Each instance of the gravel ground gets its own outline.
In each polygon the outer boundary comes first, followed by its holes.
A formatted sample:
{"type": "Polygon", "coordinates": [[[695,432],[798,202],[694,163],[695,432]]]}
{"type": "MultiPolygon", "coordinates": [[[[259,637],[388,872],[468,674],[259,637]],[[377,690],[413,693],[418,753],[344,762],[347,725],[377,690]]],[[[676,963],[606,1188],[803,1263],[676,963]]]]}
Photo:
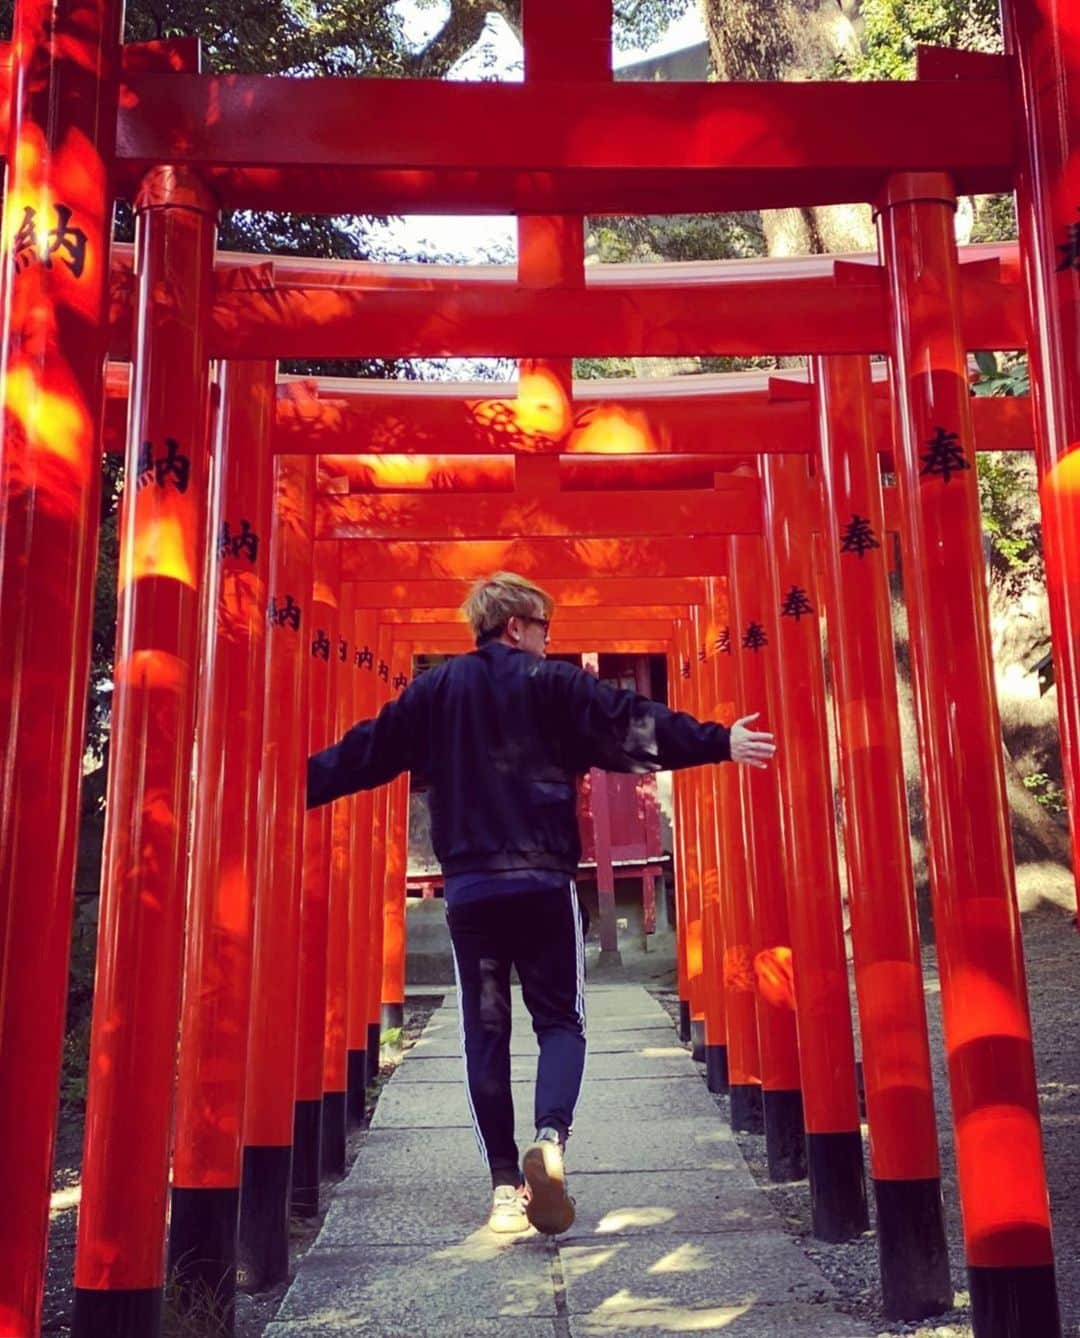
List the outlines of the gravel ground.
{"type": "MultiPolygon", "coordinates": [[[[49,1246],[42,1335],[65,1335],[70,1334],[77,1203],[83,1126],[82,1113],[62,1112],[58,1133],[53,1185],[54,1207],[50,1225],[49,1246]]],[[[415,996],[406,1001],[400,1049],[393,1051],[384,1048],[379,1079],[369,1094],[366,1123],[350,1132],[347,1144],[347,1169],[351,1166],[367,1134],[367,1129],[381,1088],[394,1071],[403,1053],[414,1045],[434,1010],[442,1003],[442,995],[415,996]]],[[[274,1316],[289,1285],[288,1281],[271,1291],[237,1297],[235,1338],[259,1338],[274,1316]]],[[[296,1266],[319,1232],[335,1181],[326,1180],[320,1198],[324,1211],[315,1219],[291,1219],[290,1281],[295,1274],[296,1266]]],[[[167,1293],[164,1338],[195,1338],[201,1329],[172,1310],[167,1293]]]]}
{"type": "MultiPolygon", "coordinates": [[[[1067,912],[1059,905],[1044,903],[1024,916],[1023,929],[1057,1263],[1057,1277],[1064,1333],[1069,1338],[1080,1337],[1080,1277],[1072,1263],[1080,1246],[1080,1058],[1075,1035],[1077,979],[1080,972],[1080,939],[1067,912]]],[[[945,1070],[936,954],[929,948],[924,950],[924,970],[942,1164],[942,1185],[957,1308],[934,1320],[907,1323],[886,1320],[882,1313],[876,1241],[873,1231],[839,1246],[815,1241],[811,1235],[807,1182],[776,1186],[767,1180],[763,1138],[750,1135],[735,1135],[753,1176],[792,1235],[839,1291],[844,1309],[876,1327],[878,1338],[917,1334],[917,1338],[969,1338],[972,1333],[957,1190],[948,1087],[945,1070]]],[[[677,995],[669,991],[654,991],[673,1018],[677,1020],[677,995]]],[[[727,1097],[715,1096],[719,1108],[728,1117],[727,1097]]],[[[865,1163],[869,1166],[869,1148],[864,1146],[865,1163]]]]}

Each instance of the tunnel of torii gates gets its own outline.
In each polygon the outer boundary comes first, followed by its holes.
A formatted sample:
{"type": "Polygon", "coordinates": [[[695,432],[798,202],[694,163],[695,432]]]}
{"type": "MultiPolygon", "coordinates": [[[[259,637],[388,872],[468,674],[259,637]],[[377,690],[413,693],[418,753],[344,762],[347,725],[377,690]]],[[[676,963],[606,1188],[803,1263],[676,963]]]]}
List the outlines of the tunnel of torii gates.
{"type": "Polygon", "coordinates": [[[609,0],[525,0],[523,85],[203,75],[192,40],[124,46],[115,0],[17,0],[6,75],[0,625],[0,1185],[0,1334],[39,1332],[77,831],[102,448],[126,451],[108,806],[76,1271],[75,1335],[157,1335],[168,1254],[183,1298],[210,1284],[228,1332],[236,1277],[256,1288],[285,1274],[287,1210],[314,1211],[320,1162],[341,1168],[343,1120],[359,1110],[377,1055],[381,1004],[401,1003],[406,780],[304,816],[303,758],[407,684],[413,657],[467,647],[455,610],[470,578],[507,566],[534,577],[558,598],[554,651],[666,653],[673,703],[721,719],[756,710],[782,741],[774,768],[717,767],[675,777],[680,999],[704,1032],[711,1086],[731,1085],[733,1123],[764,1132],[771,1176],[809,1176],[814,1232],[839,1241],[867,1225],[819,630],[827,628],[874,1197],[887,1313],[915,1318],[951,1305],[901,765],[887,579],[896,533],[908,614],[958,1176],[975,1332],[980,1336],[1059,1333],[1053,1256],[990,649],[974,451],[1036,447],[1066,786],[1073,807],[1080,777],[1080,512],[1077,501],[1080,31],[1058,0],[1004,0],[1006,56],[925,50],[912,83],[629,84],[611,81],[609,0]],[[881,237],[876,259],[583,270],[584,215],[740,210],[870,201],[881,237]],[[221,207],[334,213],[507,212],[520,217],[517,270],[447,270],[214,256],[221,207]],[[521,363],[513,389],[276,383],[281,358],[507,356],[521,363]],[[574,389],[573,356],[807,355],[810,378],[755,385],[717,378],[574,389]],[[1018,201],[1020,248],[957,254],[952,223],[957,193],[1013,191],[1018,201]],[[1028,348],[1033,401],[972,402],[970,350],[1028,348]],[[135,201],[136,258],[109,244],[114,199],[135,201]]]}

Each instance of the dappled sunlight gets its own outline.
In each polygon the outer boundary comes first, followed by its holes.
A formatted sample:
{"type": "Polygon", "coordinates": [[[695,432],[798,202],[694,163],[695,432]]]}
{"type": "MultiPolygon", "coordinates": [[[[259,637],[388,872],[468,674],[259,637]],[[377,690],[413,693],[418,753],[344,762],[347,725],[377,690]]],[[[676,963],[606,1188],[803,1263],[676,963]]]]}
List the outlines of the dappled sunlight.
{"type": "Polygon", "coordinates": [[[1040,496],[1044,507],[1054,498],[1076,499],[1080,494],[1080,442],[1073,442],[1066,453],[1060,456],[1044,474],[1039,487],[1040,496]]]}
{"type": "Polygon", "coordinates": [[[1048,540],[1058,551],[1058,558],[1062,569],[1060,577],[1068,587],[1080,583],[1080,545],[1077,541],[1080,528],[1080,442],[1076,442],[1042,473],[1038,486],[1042,517],[1048,540]]]}
{"type": "Polygon", "coordinates": [[[570,430],[573,414],[567,388],[556,371],[542,361],[523,360],[520,365],[517,396],[515,406],[517,422],[527,436],[560,439],[570,430]]]}
{"type": "Polygon", "coordinates": [[[619,1233],[635,1227],[655,1227],[667,1224],[675,1220],[677,1214],[674,1209],[658,1207],[622,1208],[609,1211],[600,1219],[595,1228],[595,1234],[619,1233]]]}
{"type": "Polygon", "coordinates": [[[611,1246],[584,1246],[561,1250],[563,1270],[568,1280],[586,1275],[613,1262],[626,1247],[622,1243],[611,1246]]]}
{"type": "Polygon", "coordinates": [[[266,622],[266,585],[256,571],[236,570],[222,572],[220,594],[217,606],[217,630],[219,638],[230,643],[246,643],[253,638],[263,639],[266,622]]]}
{"type": "Polygon", "coordinates": [[[652,454],[670,449],[670,444],[652,425],[646,412],[614,404],[590,405],[578,411],[572,430],[565,446],[566,453],[615,454],[652,454]]]}
{"type": "Polygon", "coordinates": [[[948,1053],[953,1054],[966,1045],[988,1037],[1000,1038],[1009,1037],[1025,1041],[1030,1040],[1030,1027],[1026,999],[1017,999],[1008,986],[972,965],[952,970],[945,1023],[948,1053]]]}
{"type": "Polygon", "coordinates": [[[179,693],[186,683],[190,672],[190,666],[177,656],[160,650],[136,650],[128,656],[118,656],[114,672],[116,687],[123,685],[133,689],[147,689],[179,693]]]}
{"type": "Polygon", "coordinates": [[[751,1303],[728,1306],[687,1307],[665,1298],[636,1296],[627,1289],[621,1289],[587,1314],[575,1316],[575,1323],[582,1334],[623,1334],[639,1329],[677,1333],[722,1331],[753,1309],[751,1303]]]}
{"type": "Polygon", "coordinates": [[[666,1254],[646,1270],[651,1274],[657,1274],[707,1269],[711,1266],[704,1250],[699,1246],[688,1242],[684,1242],[666,1254]]]}
{"type": "Polygon", "coordinates": [[[229,867],[224,867],[219,872],[212,904],[213,927],[223,933],[238,939],[250,933],[253,908],[253,889],[248,870],[242,862],[229,867]]]}
{"type": "Polygon", "coordinates": [[[959,1182],[978,1185],[977,1193],[967,1195],[964,1205],[964,1225],[971,1265],[1009,1267],[1044,1263],[1050,1212],[1046,1197],[1041,1134],[1037,1115],[1014,1105],[988,1104],[955,1122],[959,1182]]]}
{"type": "Polygon", "coordinates": [[[136,524],[132,549],[126,561],[121,561],[118,579],[118,590],[122,591],[137,580],[150,577],[174,580],[192,590],[196,588],[199,570],[191,524],[192,518],[189,514],[170,514],[165,509],[167,503],[161,502],[159,511],[146,524],[136,524]]]}
{"type": "Polygon", "coordinates": [[[360,454],[354,456],[320,455],[320,463],[347,480],[351,490],[358,492],[438,492],[449,491],[465,493],[513,492],[515,484],[514,464],[511,458],[499,459],[453,455],[360,454]]]}
{"type": "MultiPolygon", "coordinates": [[[[686,943],[686,962],[687,970],[691,978],[700,976],[704,969],[704,950],[702,921],[700,917],[689,921],[687,926],[686,943]]],[[[687,882],[695,881],[688,878],[687,882]]]]}
{"type": "Polygon", "coordinates": [[[525,1242],[536,1242],[540,1235],[533,1230],[519,1234],[508,1233],[504,1234],[493,1232],[485,1225],[472,1232],[462,1241],[434,1251],[431,1257],[441,1263],[474,1264],[492,1261],[525,1242]]]}
{"type": "MultiPolygon", "coordinates": [[[[64,391],[49,388],[41,383],[33,366],[16,364],[8,370],[5,388],[5,410],[19,423],[30,458],[20,463],[21,451],[10,452],[16,478],[20,469],[26,477],[26,486],[40,486],[49,482],[47,475],[48,461],[34,459],[34,452],[53,458],[64,466],[62,478],[73,492],[88,485],[93,426],[74,377],[70,378],[64,391]]],[[[56,488],[48,488],[51,496],[56,488]]]]}
{"type": "Polygon", "coordinates": [[[49,1214],[51,1220],[76,1207],[80,1204],[82,1191],[81,1183],[56,1190],[51,1194],[49,1214]]]}
{"type": "Polygon", "coordinates": [[[767,1003],[794,1011],[795,1003],[792,949],[786,945],[760,951],[754,958],[754,970],[758,992],[767,1003]]]}
{"type": "Polygon", "coordinates": [[[724,950],[722,970],[724,984],[727,989],[735,991],[754,992],[756,980],[753,955],[749,945],[743,944],[730,947],[724,950]]]}

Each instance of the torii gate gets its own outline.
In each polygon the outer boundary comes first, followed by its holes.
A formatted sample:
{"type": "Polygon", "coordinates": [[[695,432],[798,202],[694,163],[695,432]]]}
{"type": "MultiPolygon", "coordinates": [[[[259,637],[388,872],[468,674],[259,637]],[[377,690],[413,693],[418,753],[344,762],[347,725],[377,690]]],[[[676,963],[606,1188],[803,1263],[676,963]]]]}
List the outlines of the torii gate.
{"type": "MultiPolygon", "coordinates": [[[[145,485],[131,504],[116,728],[117,776],[136,762],[127,742],[190,737],[195,700],[197,600],[205,461],[200,450],[207,398],[200,370],[214,346],[210,319],[214,211],[218,205],[315,209],[478,208],[567,212],[726,208],[876,199],[880,207],[901,442],[898,469],[914,604],[925,627],[944,616],[955,636],[952,660],[926,637],[915,644],[929,785],[962,812],[1001,815],[1001,791],[971,489],[958,464],[972,440],[949,213],[954,190],[1020,189],[1056,662],[1070,798],[1077,794],[1076,537],[1068,459],[1077,436],[1075,311],[1080,264],[1069,178],[1076,99],[1077,50],[1038,0],[1006,0],[1012,61],[934,56],[915,85],[713,85],[690,88],[604,85],[587,57],[553,96],[541,77],[521,88],[209,77],[193,73],[190,43],[120,51],[117,8],[103,0],[89,10],[25,0],[16,9],[5,223],[5,404],[0,722],[7,752],[0,782],[0,893],[3,897],[0,1084],[26,1094],[21,1110],[0,1116],[5,1177],[15,1206],[0,1243],[18,1281],[0,1302],[4,1324],[36,1327],[71,877],[94,542],[94,492],[106,334],[104,261],[114,192],[135,194],[141,225],[140,311],[129,476],[145,485]],[[1009,91],[1013,70],[1023,92],[1018,132],[1009,91]],[[378,143],[357,134],[365,126],[395,127],[378,143]],[[140,736],[147,707],[168,705],[140,736]]],[[[1047,1334],[1058,1328],[1007,834],[1000,821],[974,842],[940,820],[931,829],[949,1043],[958,1091],[960,1170],[976,1331],[1012,1332],[1013,1316],[1047,1334]],[[965,1084],[1007,1038],[1009,1090],[965,1084]],[[986,971],[1003,1006],[954,1010],[951,1001],[986,971]],[[992,952],[966,924],[976,910],[994,923],[992,952]],[[974,847],[972,883],[952,884],[961,849],[974,847]],[[1010,1112],[989,1138],[981,1117],[990,1103],[1010,1112]],[[995,1186],[992,1202],[972,1189],[978,1173],[995,1186]]],[[[88,1193],[81,1220],[77,1332],[143,1335],[157,1327],[166,1144],[148,1130],[147,1231],[116,1254],[99,1248],[126,1235],[112,1200],[88,1193]]],[[[176,781],[153,751],[137,785],[163,782],[168,820],[159,831],[145,810],[128,832],[110,828],[113,886],[145,878],[143,839],[161,856],[169,891],[179,885],[187,812],[176,781]]],[[[116,1004],[91,1087],[88,1154],[114,1158],[134,1113],[112,1102],[99,1074],[115,1062],[132,1078],[128,979],[103,978],[99,1011],[116,1004]]],[[[550,0],[525,11],[530,49],[553,65],[577,50],[562,35],[592,25],[579,50],[606,49],[610,10],[550,0]]],[[[660,553],[659,541],[590,540],[557,558],[567,567],[660,553]]],[[[593,350],[562,335],[555,322],[584,307],[551,301],[546,337],[520,354],[562,357],[593,350]]],[[[168,1046],[176,1005],[173,965],[139,1022],[168,1046]]],[[[322,301],[328,341],[344,329],[352,352],[364,348],[356,304],[322,301]]],[[[163,934],[149,939],[146,972],[178,945],[179,898],[162,903],[163,934]]],[[[273,357],[254,329],[226,332],[217,352],[273,357]]],[[[106,899],[107,928],[140,928],[138,897],[106,899]]],[[[795,332],[763,319],[751,332],[771,353],[791,351],[795,332]]],[[[143,1082],[164,1110],[172,1068],[148,1055],[143,1082]]],[[[303,357],[322,349],[316,330],[281,321],[303,357]]],[[[822,353],[855,352],[837,340],[822,353]]]]}

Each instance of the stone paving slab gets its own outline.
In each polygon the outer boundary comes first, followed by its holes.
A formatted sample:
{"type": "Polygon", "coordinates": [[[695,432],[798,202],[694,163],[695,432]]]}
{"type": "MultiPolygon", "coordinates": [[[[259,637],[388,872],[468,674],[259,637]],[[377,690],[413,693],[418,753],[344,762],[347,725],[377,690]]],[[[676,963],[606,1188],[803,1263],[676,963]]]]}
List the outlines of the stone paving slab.
{"type": "Polygon", "coordinates": [[[570,1171],[617,1172],[697,1170],[736,1172],[750,1178],[731,1132],[715,1115],[707,1122],[700,1117],[674,1119],[664,1123],[627,1120],[613,1129],[611,1122],[577,1121],[570,1154],[570,1171]]]}
{"type": "MultiPolygon", "coordinates": [[[[426,1156],[414,1140],[389,1152],[380,1148],[378,1169],[361,1185],[346,1184],[330,1203],[319,1244],[337,1249],[361,1244],[394,1245],[403,1243],[446,1244],[478,1234],[489,1210],[489,1193],[475,1151],[439,1140],[426,1156]],[[422,1187],[437,1175],[454,1189],[437,1207],[422,1187]],[[402,1193],[403,1185],[415,1185],[416,1193],[410,1196],[402,1193]],[[411,1173],[402,1175],[403,1164],[411,1173]]],[[[647,1236],[724,1233],[735,1230],[760,1231],[776,1225],[773,1213],[757,1188],[732,1187],[726,1175],[697,1171],[620,1174],[572,1172],[570,1180],[577,1203],[576,1225],[559,1242],[579,1243],[647,1236]]]]}
{"type": "MultiPolygon", "coordinates": [[[[473,1126],[462,1076],[456,1087],[445,1083],[428,1084],[424,1083],[397,1084],[396,1080],[382,1090],[371,1128],[429,1128],[454,1127],[472,1130],[473,1126]]],[[[512,1095],[520,1138],[531,1136],[534,1099],[534,1084],[531,1079],[512,1084],[512,1095]]]]}
{"type": "MultiPolygon", "coordinates": [[[[649,1053],[658,1050],[686,1052],[677,1040],[674,1030],[670,1026],[636,1027],[609,1033],[605,1024],[603,1032],[599,1039],[590,1035],[588,1049],[589,1056],[606,1053],[620,1053],[628,1050],[649,1053]]],[[[428,1040],[426,1032],[410,1052],[410,1060],[451,1059],[461,1063],[460,1039],[456,1027],[449,1032],[441,1031],[428,1040]]],[[[511,1057],[535,1057],[538,1052],[536,1039],[529,1025],[517,1025],[511,1035],[511,1057]]]]}
{"type": "Polygon", "coordinates": [[[621,1173],[583,1172],[574,1168],[572,1161],[568,1179],[577,1204],[577,1218],[570,1232],[560,1238],[560,1244],[643,1236],[723,1233],[737,1230],[758,1231],[772,1228],[777,1223],[772,1209],[757,1187],[734,1184],[729,1174],[701,1170],[621,1173]]]}
{"type": "MultiPolygon", "coordinates": [[[[665,1029],[671,1036],[676,1032],[669,1016],[664,1009],[650,1000],[648,1006],[623,1007],[617,1004],[598,1006],[593,995],[589,993],[586,1004],[586,1018],[588,1024],[602,1024],[605,1033],[632,1030],[665,1029]]],[[[515,1033],[529,1032],[531,1028],[530,1017],[519,995],[512,1009],[512,1026],[515,1033]]],[[[457,1004],[449,1002],[441,1007],[433,1017],[445,1020],[445,1026],[455,1031],[459,1029],[457,1004]]]]}
{"type": "MultiPolygon", "coordinates": [[[[571,1150],[577,1147],[579,1133],[592,1118],[600,1121],[614,1118],[647,1121],[697,1116],[719,1122],[721,1116],[696,1072],[660,1079],[594,1080],[587,1070],[571,1150]]],[[[382,1091],[371,1127],[472,1127],[462,1071],[458,1084],[417,1082],[398,1084],[396,1079],[382,1091]]],[[[530,1077],[511,1084],[519,1136],[530,1136],[534,1101],[534,1079],[530,1077]]]]}
{"type": "Polygon", "coordinates": [[[673,1237],[668,1235],[559,1246],[570,1313],[589,1313],[611,1296],[628,1292],[644,1298],[672,1300],[681,1303],[713,1296],[729,1306],[756,1303],[763,1295],[776,1303],[818,1302],[836,1295],[822,1275],[806,1266],[806,1258],[796,1245],[769,1232],[734,1232],[722,1235],[673,1237]]]}
{"type": "Polygon", "coordinates": [[[471,1318],[467,1328],[449,1328],[437,1334],[434,1330],[419,1329],[407,1330],[394,1327],[368,1315],[359,1320],[351,1317],[336,1323],[312,1325],[307,1320],[271,1323],[264,1331],[264,1338],[346,1338],[353,1334],[363,1333],[383,1338],[438,1338],[451,1334],[466,1338],[566,1338],[567,1330],[565,1323],[553,1318],[528,1319],[514,1318],[471,1318]]]}
{"type": "Polygon", "coordinates": [[[719,1333],[724,1338],[868,1338],[873,1332],[854,1318],[838,1313],[830,1304],[791,1307],[757,1303],[730,1306],[722,1304],[681,1304],[665,1301],[655,1303],[630,1292],[614,1295],[588,1315],[570,1315],[568,1325],[571,1338],[644,1338],[648,1335],[719,1333]]]}
{"type": "MultiPolygon", "coordinates": [[[[686,1051],[676,1045],[631,1050],[603,1050],[588,1052],[587,1076],[590,1081],[620,1078],[675,1077],[697,1072],[686,1051]]],[[[460,1058],[423,1057],[412,1063],[402,1066],[394,1081],[404,1084],[414,1082],[461,1084],[463,1080],[463,1065],[460,1058]]],[[[511,1079],[520,1081],[534,1077],[536,1069],[535,1052],[511,1057],[511,1079]]]]}
{"type": "MultiPolygon", "coordinates": [[[[443,1007],[428,1027],[432,1050],[411,1050],[380,1096],[375,1118],[348,1178],[337,1188],[316,1244],[306,1255],[267,1338],[338,1338],[361,1333],[397,1338],[588,1338],[722,1331],[728,1338],[869,1338],[872,1330],[835,1311],[835,1295],[822,1275],[785,1232],[757,1187],[688,1054],[674,1043],[662,1012],[639,986],[598,990],[589,1028],[598,1048],[590,1060],[567,1163],[580,1214],[571,1232],[554,1242],[533,1232],[517,1237],[497,1237],[484,1226],[491,1192],[471,1127],[460,1062],[452,1055],[458,1033],[455,1009],[443,1007]],[[432,1081],[425,1075],[454,1063],[454,1077],[432,1081]]],[[[533,1053],[513,1089],[521,1144],[531,1132],[533,1053]]]]}
{"type": "Polygon", "coordinates": [[[404,1335],[473,1334],[477,1321],[498,1319],[513,1333],[519,1320],[556,1316],[551,1249],[539,1236],[503,1245],[485,1230],[475,1239],[470,1236],[449,1245],[361,1246],[337,1249],[315,1246],[306,1256],[276,1318],[306,1322],[311,1328],[339,1326],[340,1332],[370,1331],[404,1335]]]}

